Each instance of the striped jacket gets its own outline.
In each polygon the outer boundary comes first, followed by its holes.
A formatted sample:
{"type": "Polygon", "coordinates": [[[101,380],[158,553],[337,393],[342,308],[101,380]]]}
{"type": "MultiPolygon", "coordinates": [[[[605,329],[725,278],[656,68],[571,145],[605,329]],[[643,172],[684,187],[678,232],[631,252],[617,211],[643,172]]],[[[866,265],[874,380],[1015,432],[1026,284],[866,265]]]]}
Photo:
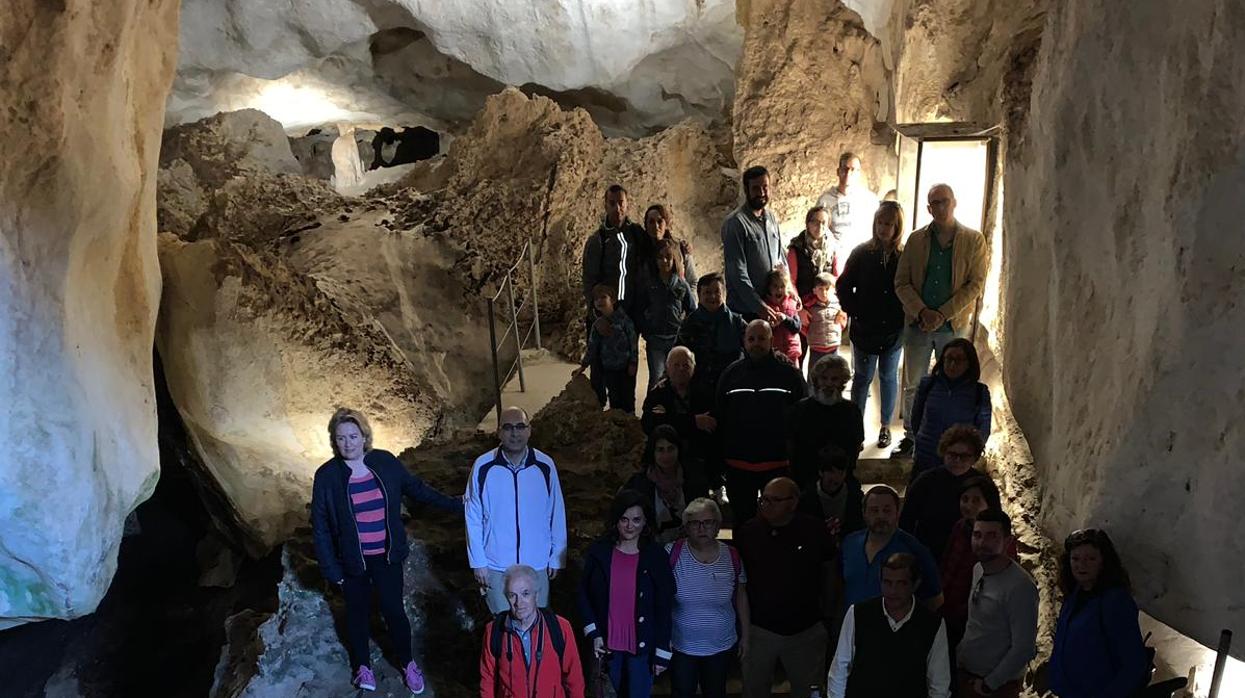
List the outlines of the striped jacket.
{"type": "Polygon", "coordinates": [[[737,361],[724,371],[719,382],[715,410],[718,427],[717,433],[722,434],[723,456],[728,466],[744,470],[762,472],[788,466],[785,417],[789,407],[805,396],[805,384],[799,370],[788,360],[772,353],[759,361],[746,357],[737,361]]]}

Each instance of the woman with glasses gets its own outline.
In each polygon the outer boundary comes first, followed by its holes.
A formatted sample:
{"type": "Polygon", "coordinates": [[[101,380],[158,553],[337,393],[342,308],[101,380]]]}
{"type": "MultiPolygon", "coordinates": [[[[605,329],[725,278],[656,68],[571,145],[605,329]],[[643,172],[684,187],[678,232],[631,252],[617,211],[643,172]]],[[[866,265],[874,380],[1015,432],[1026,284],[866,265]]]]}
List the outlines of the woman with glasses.
{"type": "Polygon", "coordinates": [[[1105,531],[1086,528],[1067,537],[1060,559],[1059,580],[1064,599],[1056,627],[1049,671],[1051,690],[1061,698],[1128,698],[1148,683],[1150,668],[1138,621],[1138,608],[1131,595],[1129,577],[1114,546],[1105,531]]]}
{"type": "Polygon", "coordinates": [[[954,525],[961,517],[960,503],[962,486],[972,477],[985,477],[985,473],[974,467],[984,451],[984,438],[972,425],[958,424],[943,432],[937,451],[944,465],[923,473],[908,487],[899,523],[900,527],[918,538],[930,551],[936,560],[941,558],[954,525]]]}
{"type": "Polygon", "coordinates": [[[940,440],[945,430],[955,424],[966,424],[974,427],[979,431],[983,441],[988,440],[991,429],[991,401],[988,387],[980,382],[980,362],[974,346],[968,339],[956,338],[947,343],[930,375],[921,380],[913,403],[912,416],[912,431],[915,435],[915,452],[911,477],[913,481],[923,472],[936,468],[941,462],[940,440]]]}
{"type": "Polygon", "coordinates": [[[643,471],[632,476],[622,488],[639,492],[647,498],[654,516],[651,526],[655,539],[662,544],[670,543],[679,538],[683,523],[682,517],[688,500],[681,458],[682,446],[677,430],[668,423],[656,427],[646,444],[642,462],[643,471]]]}
{"type": "Polygon", "coordinates": [[[746,589],[746,577],[740,557],[734,548],[717,539],[722,519],[721,510],[711,498],[698,498],[689,503],[681,515],[686,537],[666,546],[676,585],[673,610],[671,643],[673,652],[670,668],[671,693],[675,698],[697,696],[697,686],[704,698],[725,698],[727,673],[734,655],[744,656],[747,652],[750,617],[746,589]]]}

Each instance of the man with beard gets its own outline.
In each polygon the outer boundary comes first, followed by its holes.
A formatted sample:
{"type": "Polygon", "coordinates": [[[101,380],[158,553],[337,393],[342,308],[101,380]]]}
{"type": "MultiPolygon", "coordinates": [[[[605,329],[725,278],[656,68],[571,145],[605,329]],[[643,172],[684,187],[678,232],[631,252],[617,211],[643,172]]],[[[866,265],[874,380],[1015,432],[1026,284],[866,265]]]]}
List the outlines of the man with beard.
{"type": "Polygon", "coordinates": [[[805,394],[805,386],[799,370],[784,357],[780,357],[771,350],[772,331],[767,321],[759,319],[748,324],[744,336],[745,356],[724,370],[718,386],[715,409],[719,432],[722,436],[722,453],[726,466],[725,483],[733,514],[734,525],[738,526],[750,520],[756,513],[758,493],[770,480],[790,473],[784,423],[787,410],[805,394]]]}
{"type": "Polygon", "coordinates": [[[843,595],[846,606],[854,605],[881,595],[881,572],[884,562],[894,553],[907,553],[915,557],[920,567],[922,582],[914,592],[930,611],[936,611],[942,603],[938,566],[928,549],[913,536],[899,529],[900,498],[897,492],[887,485],[876,485],[866,492],[863,505],[866,528],[848,535],[844,540],[840,553],[840,571],[843,584],[843,595]]]}
{"type": "Polygon", "coordinates": [[[769,178],[767,170],[760,166],[753,166],[743,172],[742,181],[746,201],[724,219],[721,230],[727,288],[727,305],[748,320],[759,319],[776,322],[782,319],[776,311],[767,306],[763,299],[767,290],[763,287],[767,273],[778,267],[785,267],[785,257],[777,216],[766,209],[769,199],[769,178]]]}
{"type": "Polygon", "coordinates": [[[843,390],[852,376],[847,360],[838,355],[828,355],[812,366],[809,383],[810,395],[796,403],[788,420],[791,463],[794,478],[804,492],[809,492],[819,476],[818,453],[829,443],[850,455],[849,472],[855,469],[856,460],[864,442],[863,419],[859,408],[852,402],[843,398],[843,390]]]}

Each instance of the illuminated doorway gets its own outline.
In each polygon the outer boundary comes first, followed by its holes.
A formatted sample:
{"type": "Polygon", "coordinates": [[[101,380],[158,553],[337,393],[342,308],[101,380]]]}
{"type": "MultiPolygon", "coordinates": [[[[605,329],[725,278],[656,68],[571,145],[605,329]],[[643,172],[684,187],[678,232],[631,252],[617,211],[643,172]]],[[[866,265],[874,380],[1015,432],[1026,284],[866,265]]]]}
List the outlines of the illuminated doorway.
{"type": "Polygon", "coordinates": [[[958,123],[934,123],[930,124],[901,124],[896,129],[899,133],[899,174],[896,194],[908,215],[908,234],[931,221],[926,205],[926,195],[932,186],[941,183],[951,185],[957,201],[956,218],[966,225],[984,231],[987,213],[990,209],[998,148],[997,127],[984,128],[979,125],[958,123]]]}

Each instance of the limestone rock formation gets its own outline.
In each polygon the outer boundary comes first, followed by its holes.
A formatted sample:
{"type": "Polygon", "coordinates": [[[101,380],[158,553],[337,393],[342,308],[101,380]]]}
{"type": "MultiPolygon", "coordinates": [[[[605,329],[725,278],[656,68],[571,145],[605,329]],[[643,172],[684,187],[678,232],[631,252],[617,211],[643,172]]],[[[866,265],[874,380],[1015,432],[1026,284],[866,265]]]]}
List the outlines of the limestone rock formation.
{"type": "Polygon", "coordinates": [[[101,5],[75,1],[52,3],[17,0],[6,3],[0,24],[0,113],[0,143],[11,156],[0,173],[0,361],[6,417],[0,424],[8,455],[0,469],[0,628],[31,620],[76,617],[93,611],[113,577],[124,518],[153,491],[157,476],[156,425],[150,348],[159,293],[153,198],[163,103],[172,73],[178,3],[167,0],[121,0],[101,5]]]}
{"type": "Polygon", "coordinates": [[[1241,327],[1245,325],[1245,238],[1238,233],[1245,209],[1245,136],[1223,120],[1245,109],[1245,61],[1238,44],[1245,31],[1245,12],[1237,5],[1137,0],[1123,13],[1115,2],[1054,2],[1043,36],[1025,130],[1011,135],[1006,181],[1004,366],[1013,406],[1038,459],[1045,523],[1056,539],[1081,526],[1105,526],[1118,542],[1142,609],[1211,646],[1220,628],[1245,626],[1238,582],[1245,571],[1240,503],[1245,494],[1239,463],[1245,442],[1241,421],[1245,367],[1241,327]]]}

